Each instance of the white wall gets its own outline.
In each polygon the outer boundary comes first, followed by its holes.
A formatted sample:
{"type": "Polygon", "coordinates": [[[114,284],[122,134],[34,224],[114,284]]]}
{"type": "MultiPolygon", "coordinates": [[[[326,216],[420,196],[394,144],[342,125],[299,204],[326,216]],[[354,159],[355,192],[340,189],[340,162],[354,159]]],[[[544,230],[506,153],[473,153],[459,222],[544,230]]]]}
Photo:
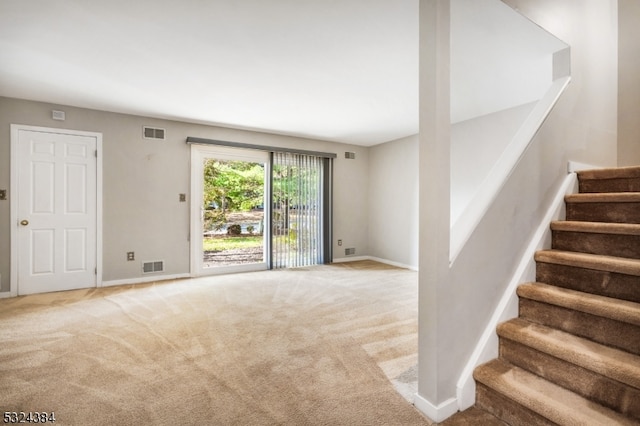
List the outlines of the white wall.
{"type": "Polygon", "coordinates": [[[534,102],[472,119],[452,124],[451,129],[451,222],[454,224],[497,162],[500,156],[514,137],[522,124],[535,106],[534,102]]]}
{"type": "MultiPolygon", "coordinates": [[[[456,396],[456,382],[519,261],[522,253],[566,175],[567,160],[573,160],[590,164],[615,165],[617,156],[617,0],[504,0],[535,22],[571,46],[572,81],[512,173],[452,266],[448,269],[448,241],[437,227],[448,210],[436,206],[437,212],[428,211],[430,200],[437,200],[445,196],[430,180],[439,177],[448,184],[449,161],[432,162],[433,157],[444,159],[443,146],[449,149],[449,139],[437,128],[442,128],[447,117],[437,111],[449,106],[448,101],[436,88],[421,90],[420,179],[420,224],[421,230],[419,283],[420,287],[419,396],[423,406],[435,408],[435,412],[447,412],[456,396]]],[[[421,56],[421,85],[443,72],[448,40],[432,30],[435,4],[440,4],[439,0],[421,0],[421,56]]]]}
{"type": "Polygon", "coordinates": [[[452,0],[451,8],[451,121],[455,123],[536,101],[542,98],[552,82],[553,53],[567,47],[564,43],[543,31],[539,27],[498,0],[452,0]]]}
{"type": "Polygon", "coordinates": [[[330,152],[337,152],[338,156],[334,161],[334,199],[333,210],[334,214],[333,231],[333,253],[334,261],[354,256],[345,256],[345,248],[355,248],[355,257],[369,254],[369,235],[370,227],[368,222],[369,216],[368,212],[369,202],[369,147],[343,145],[330,152]],[[355,152],[355,159],[345,159],[345,151],[355,152]],[[338,240],[342,240],[342,246],[338,246],[338,240]]]}
{"type": "Polygon", "coordinates": [[[418,134],[408,137],[370,147],[369,165],[369,256],[417,270],[418,261],[418,134]]]}
{"type": "MultiPolygon", "coordinates": [[[[357,146],[163,120],[0,97],[0,189],[9,189],[9,177],[10,123],[99,132],[103,134],[103,281],[136,279],[141,276],[141,260],[165,260],[165,275],[189,274],[189,202],[179,203],[179,193],[190,193],[189,148],[185,141],[188,136],[285,147],[293,147],[339,154],[334,164],[334,234],[365,255],[368,250],[368,149],[357,146]],[[167,139],[163,141],[143,140],[142,125],[166,128],[167,139]],[[66,111],[66,122],[51,120],[51,109],[66,111]],[[357,160],[344,160],[344,151],[356,152],[357,160]],[[136,252],[136,261],[128,262],[125,257],[128,251],[136,252]]],[[[1,291],[8,291],[10,280],[10,240],[10,201],[0,201],[0,274],[2,278],[1,291]]],[[[334,241],[335,258],[344,257],[336,243],[337,237],[334,241]]]]}
{"type": "Polygon", "coordinates": [[[619,0],[618,4],[619,10],[619,59],[618,76],[619,80],[618,121],[618,166],[640,165],[640,122],[639,118],[640,104],[640,51],[640,2],[636,0],[619,0]]]}

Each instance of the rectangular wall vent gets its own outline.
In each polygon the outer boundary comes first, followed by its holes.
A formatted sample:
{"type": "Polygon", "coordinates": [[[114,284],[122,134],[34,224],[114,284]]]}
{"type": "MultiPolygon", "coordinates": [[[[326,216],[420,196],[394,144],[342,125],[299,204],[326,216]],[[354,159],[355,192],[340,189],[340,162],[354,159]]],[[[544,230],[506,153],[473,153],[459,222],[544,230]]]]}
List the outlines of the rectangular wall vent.
{"type": "Polygon", "coordinates": [[[356,249],[354,248],[346,248],[345,251],[345,255],[355,255],[356,251],[356,249]]]}
{"type": "Polygon", "coordinates": [[[142,266],[143,270],[143,274],[153,273],[164,272],[164,262],[162,261],[151,261],[149,262],[143,262],[142,266]]]}
{"type": "Polygon", "coordinates": [[[65,121],[65,112],[63,111],[56,110],[52,110],[52,119],[55,120],[61,121],[65,121]]]}
{"type": "Polygon", "coordinates": [[[156,128],[145,126],[143,126],[143,138],[146,139],[164,140],[165,138],[165,129],[161,128],[156,128]]]}
{"type": "Polygon", "coordinates": [[[355,153],[353,152],[345,152],[345,158],[348,159],[355,159],[355,153]]]}

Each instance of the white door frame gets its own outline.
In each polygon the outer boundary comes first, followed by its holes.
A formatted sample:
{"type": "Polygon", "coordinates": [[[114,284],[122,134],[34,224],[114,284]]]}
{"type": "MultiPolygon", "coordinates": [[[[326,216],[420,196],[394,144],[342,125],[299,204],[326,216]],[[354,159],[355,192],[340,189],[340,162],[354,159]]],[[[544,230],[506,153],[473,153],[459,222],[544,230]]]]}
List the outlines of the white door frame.
{"type": "MultiPolygon", "coordinates": [[[[190,276],[197,276],[254,271],[268,269],[267,258],[261,263],[224,266],[204,269],[202,255],[202,213],[203,179],[203,159],[208,158],[215,158],[225,160],[231,160],[264,162],[268,165],[268,153],[263,151],[253,151],[245,149],[192,144],[191,149],[191,204],[190,261],[190,276]]],[[[265,190],[265,230],[270,222],[266,205],[266,188],[265,190]]],[[[264,232],[264,238],[270,238],[270,233],[264,232]]],[[[265,241],[265,251],[267,246],[265,241]]]]}
{"type": "Polygon", "coordinates": [[[18,229],[19,225],[18,204],[18,155],[19,131],[31,131],[69,135],[95,137],[97,154],[96,165],[96,280],[96,287],[102,287],[102,188],[102,133],[32,126],[28,125],[11,124],[11,143],[10,172],[11,185],[10,200],[11,245],[10,274],[10,296],[17,296],[18,292],[18,229]]]}

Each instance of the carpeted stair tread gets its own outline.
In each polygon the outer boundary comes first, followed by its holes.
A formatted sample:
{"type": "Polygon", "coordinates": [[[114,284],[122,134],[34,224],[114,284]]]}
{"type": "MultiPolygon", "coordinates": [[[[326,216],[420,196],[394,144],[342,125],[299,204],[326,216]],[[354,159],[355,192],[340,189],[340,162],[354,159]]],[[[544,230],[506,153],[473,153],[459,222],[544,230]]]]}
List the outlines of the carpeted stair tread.
{"type": "Polygon", "coordinates": [[[474,372],[474,378],[479,382],[553,422],[560,425],[579,425],[583,426],[592,425],[637,425],[637,422],[614,411],[597,404],[572,392],[502,360],[496,359],[477,368],[474,372]]]}
{"type": "Polygon", "coordinates": [[[640,191],[640,167],[636,166],[631,167],[615,168],[581,171],[577,173],[577,177],[579,184],[579,192],[584,193],[621,192],[629,192],[640,191]]]}
{"type": "MultiPolygon", "coordinates": [[[[633,259],[610,256],[599,255],[551,249],[552,250],[543,250],[536,252],[534,258],[536,262],[540,262],[564,265],[617,273],[640,277],[640,259],[633,259]]],[[[640,286],[640,279],[637,284],[640,286]]]]}
{"type": "Polygon", "coordinates": [[[570,194],[565,196],[565,201],[569,203],[610,203],[614,202],[619,203],[636,203],[640,202],[640,192],[614,192],[610,193],[586,193],[570,194]]]}
{"type": "Polygon", "coordinates": [[[498,325],[497,332],[500,337],[514,341],[569,362],[640,390],[640,356],[599,344],[595,342],[558,330],[517,318],[498,325]]]}
{"type": "Polygon", "coordinates": [[[519,297],[533,300],[599,316],[635,325],[640,327],[640,303],[622,300],[578,291],[541,283],[528,283],[518,286],[517,293],[519,297]]]}
{"type": "Polygon", "coordinates": [[[640,224],[615,223],[601,222],[571,221],[553,221],[551,224],[551,230],[556,231],[595,233],[607,234],[630,235],[640,235],[640,224]]]}
{"type": "Polygon", "coordinates": [[[608,179],[633,178],[640,178],[640,166],[629,166],[627,167],[607,168],[586,170],[577,172],[578,179],[583,180],[590,180],[599,179],[597,180],[608,179]]]}

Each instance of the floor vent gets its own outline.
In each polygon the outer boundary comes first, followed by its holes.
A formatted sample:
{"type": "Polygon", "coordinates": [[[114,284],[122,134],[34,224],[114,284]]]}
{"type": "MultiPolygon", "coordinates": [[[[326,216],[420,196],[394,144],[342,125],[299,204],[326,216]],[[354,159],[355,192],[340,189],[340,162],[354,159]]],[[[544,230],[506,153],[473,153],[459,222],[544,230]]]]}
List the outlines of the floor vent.
{"type": "Polygon", "coordinates": [[[345,251],[345,255],[354,255],[356,251],[356,249],[354,248],[346,248],[345,251]]]}
{"type": "Polygon", "coordinates": [[[165,129],[159,128],[155,128],[151,127],[143,126],[143,135],[144,139],[149,139],[164,140],[165,138],[165,129]]]}
{"type": "Polygon", "coordinates": [[[164,261],[153,261],[149,262],[143,262],[142,266],[143,272],[144,274],[153,273],[164,272],[164,261]]]}

